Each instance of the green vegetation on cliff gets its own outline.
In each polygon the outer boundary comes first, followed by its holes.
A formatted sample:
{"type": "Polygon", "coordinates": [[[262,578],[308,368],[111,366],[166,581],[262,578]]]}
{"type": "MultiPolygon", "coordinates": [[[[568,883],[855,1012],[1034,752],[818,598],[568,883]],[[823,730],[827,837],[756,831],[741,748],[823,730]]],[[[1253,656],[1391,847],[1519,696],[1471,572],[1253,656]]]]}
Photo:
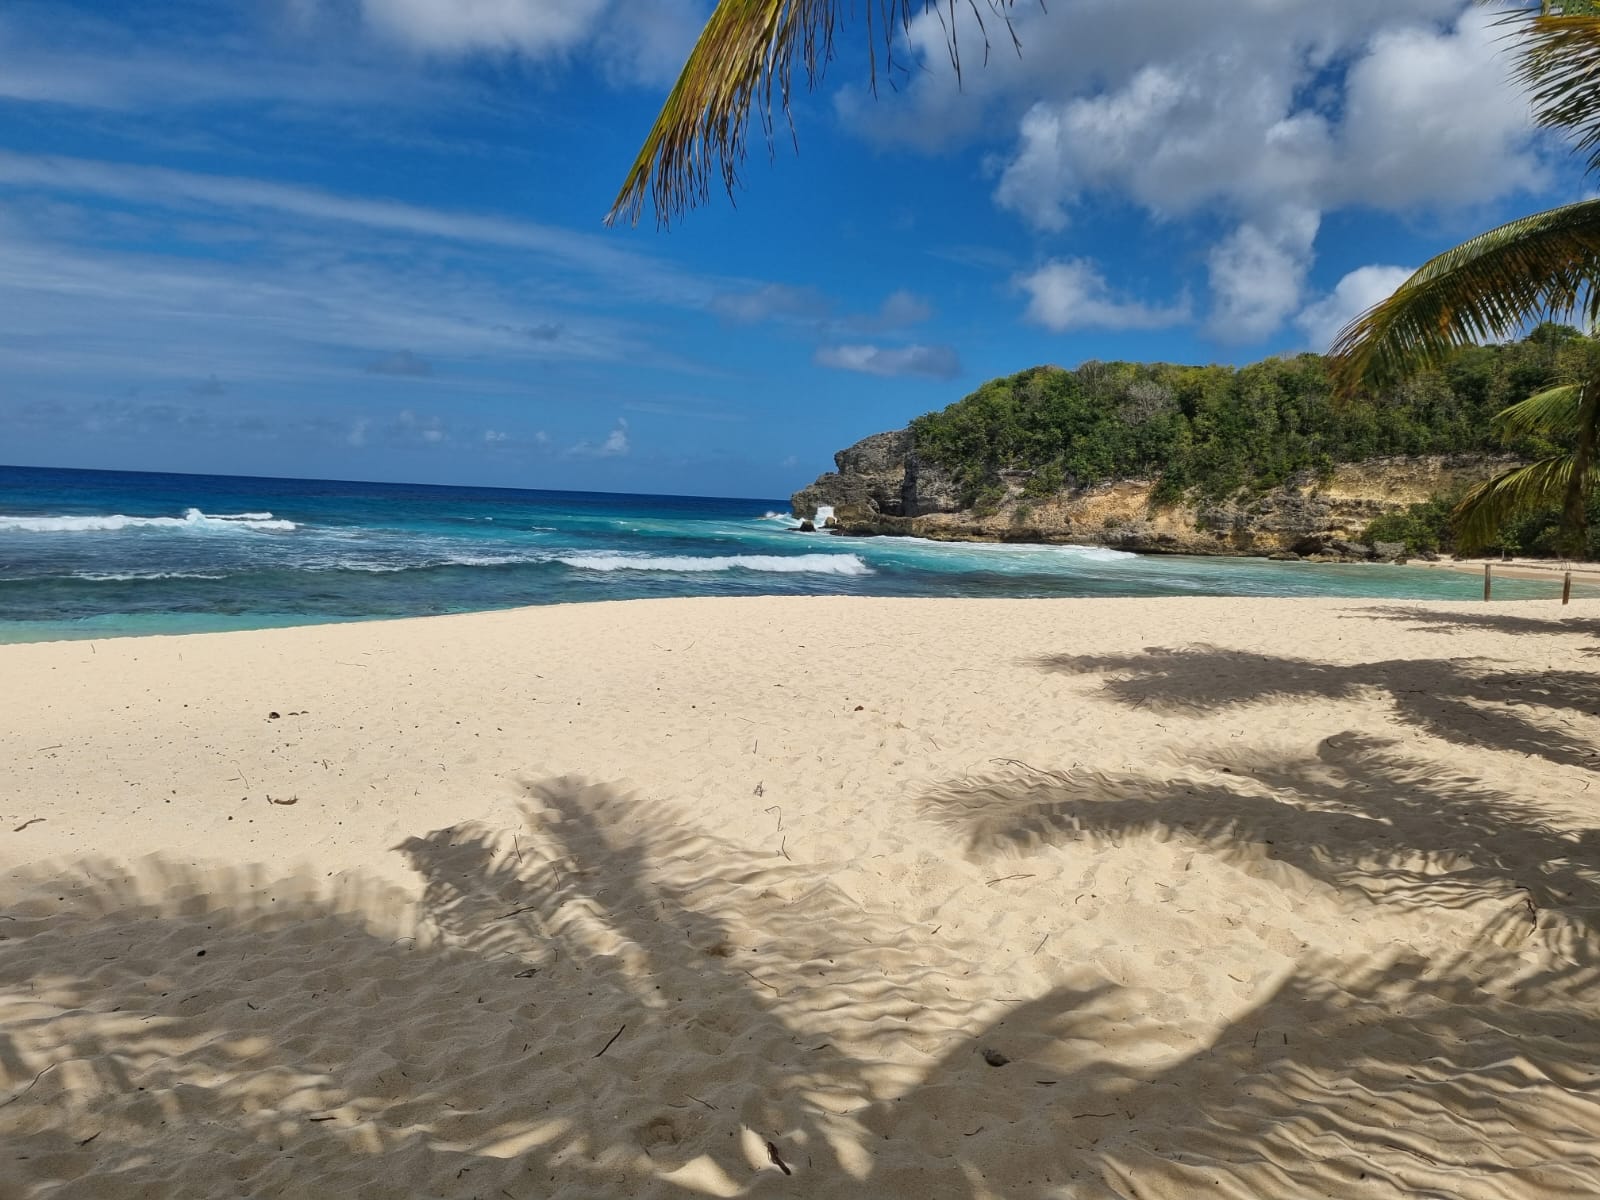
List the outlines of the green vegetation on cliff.
{"type": "Polygon", "coordinates": [[[1418,376],[1384,394],[1335,403],[1325,358],[1310,353],[1241,367],[1089,362],[1073,371],[1043,366],[991,381],[954,405],[916,419],[912,426],[919,458],[950,470],[969,506],[980,508],[998,491],[1002,472],[1032,471],[1028,491],[1038,494],[1120,478],[1154,478],[1164,498],[1190,491],[1215,499],[1281,486],[1300,471],[1324,472],[1337,463],[1404,455],[1497,453],[1539,458],[1554,448],[1528,440],[1505,445],[1494,434],[1490,421],[1496,412],[1542,389],[1592,372],[1600,344],[1565,326],[1544,325],[1520,343],[1459,349],[1442,369],[1418,376]]]}

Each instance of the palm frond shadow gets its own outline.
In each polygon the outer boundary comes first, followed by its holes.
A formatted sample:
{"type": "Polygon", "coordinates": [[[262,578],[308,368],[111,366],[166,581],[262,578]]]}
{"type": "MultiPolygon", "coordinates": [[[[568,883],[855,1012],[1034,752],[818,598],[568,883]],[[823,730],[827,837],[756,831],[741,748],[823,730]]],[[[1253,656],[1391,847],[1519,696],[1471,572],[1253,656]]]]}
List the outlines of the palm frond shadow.
{"type": "Polygon", "coordinates": [[[1484,937],[1518,947],[1534,937],[1557,958],[1600,962],[1600,828],[1571,834],[1541,819],[1529,804],[1459,772],[1408,757],[1392,742],[1352,731],[1322,740],[1311,755],[1201,750],[1184,754],[1182,767],[1171,771],[1002,774],[951,782],[924,797],[927,814],[960,836],[971,856],[1030,854],[1055,846],[1150,836],[1185,838],[1253,873],[1271,876],[1279,864],[1328,886],[1360,893],[1375,903],[1420,909],[1476,910],[1484,937]]]}
{"type": "Polygon", "coordinates": [[[1106,676],[1101,693],[1128,706],[1168,712],[1197,712],[1300,699],[1353,699],[1372,692],[1387,694],[1394,721],[1450,742],[1537,757],[1558,764],[1600,771],[1600,673],[1589,671],[1509,671],[1485,659],[1401,659],[1345,665],[1306,659],[1198,645],[1177,649],[1152,646],[1135,655],[1054,655],[1037,660],[1039,669],[1048,673],[1106,676]],[[1593,731],[1587,737],[1575,718],[1593,731]]]}
{"type": "MultiPolygon", "coordinates": [[[[1345,614],[1346,619],[1389,620],[1406,623],[1427,632],[1452,633],[1467,631],[1495,632],[1516,635],[1572,636],[1600,638],[1600,619],[1583,617],[1536,617],[1503,613],[1477,613],[1398,606],[1365,607],[1345,614]]],[[[1585,653],[1595,652],[1586,648],[1585,653]]]]}
{"type": "Polygon", "coordinates": [[[0,1053],[0,1194],[31,1194],[93,1175],[97,1195],[315,1194],[477,1196],[750,1194],[802,1185],[808,1195],[1182,1197],[1226,1181],[1255,1195],[1301,1194],[1358,1172],[1392,1194],[1578,1195],[1600,1165],[1594,970],[1586,964],[1529,965],[1528,952],[1487,944],[1452,963],[1310,961],[1203,1045],[1175,1045],[1141,994],[1064,965],[1061,984],[1016,1006],[998,1006],[965,946],[933,940],[899,913],[855,901],[820,870],[703,833],[677,809],[565,778],[530,786],[522,825],[508,829],[469,823],[406,840],[399,849],[424,883],[422,901],[354,875],[331,879],[199,868],[157,858],[126,867],[88,862],[13,875],[1,881],[0,1053]],[[1012,1062],[991,1068],[977,1052],[997,1046],[1012,1062]],[[798,1178],[789,1179],[767,1155],[768,1140],[798,1178]]]}

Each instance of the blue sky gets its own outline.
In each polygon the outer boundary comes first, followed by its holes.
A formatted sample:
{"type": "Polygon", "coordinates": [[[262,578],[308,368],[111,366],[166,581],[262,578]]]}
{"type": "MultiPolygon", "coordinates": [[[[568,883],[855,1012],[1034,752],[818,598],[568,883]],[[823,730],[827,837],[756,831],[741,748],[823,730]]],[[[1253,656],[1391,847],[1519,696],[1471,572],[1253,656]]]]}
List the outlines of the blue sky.
{"type": "Polygon", "coordinates": [[[1119,358],[1238,362],[1325,344],[1332,331],[1436,251],[1503,219],[1585,194],[1567,150],[1536,137],[1506,73],[1491,15],[1459,0],[1051,0],[1048,13],[1018,5],[1019,56],[1001,41],[981,67],[972,29],[962,85],[947,67],[940,26],[919,21],[902,45],[896,86],[868,94],[858,29],[819,90],[796,105],[798,156],[784,137],[771,159],[757,135],[736,205],[720,195],[671,228],[606,229],[602,217],[710,0],[263,0],[252,3],[23,3],[0,11],[0,463],[760,496],[784,495],[825,469],[835,448],[957,399],[987,378],[1036,364],[1119,358]]]}

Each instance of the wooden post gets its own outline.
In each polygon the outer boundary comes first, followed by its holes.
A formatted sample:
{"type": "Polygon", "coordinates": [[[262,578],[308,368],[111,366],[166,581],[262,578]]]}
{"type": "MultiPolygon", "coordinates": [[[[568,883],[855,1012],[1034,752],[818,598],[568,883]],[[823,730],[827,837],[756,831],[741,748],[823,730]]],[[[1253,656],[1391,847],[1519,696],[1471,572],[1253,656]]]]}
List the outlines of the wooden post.
{"type": "Polygon", "coordinates": [[[1572,585],[1572,575],[1571,571],[1567,571],[1564,575],[1562,594],[1562,604],[1567,606],[1570,602],[1571,591],[1572,585]]]}
{"type": "Polygon", "coordinates": [[[1492,563],[1485,563],[1483,597],[1485,601],[1491,600],[1492,584],[1492,563]]]}

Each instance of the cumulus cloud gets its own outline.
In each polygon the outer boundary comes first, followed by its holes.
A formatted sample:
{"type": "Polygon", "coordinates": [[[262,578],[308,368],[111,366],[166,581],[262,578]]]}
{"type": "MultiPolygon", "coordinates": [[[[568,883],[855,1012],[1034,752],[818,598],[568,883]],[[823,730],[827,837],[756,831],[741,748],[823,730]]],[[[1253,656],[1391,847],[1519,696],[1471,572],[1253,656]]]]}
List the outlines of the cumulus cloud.
{"type": "Polygon", "coordinates": [[[1311,209],[1287,206],[1261,220],[1245,222],[1213,248],[1208,263],[1214,304],[1208,327],[1221,340],[1252,341],[1270,336],[1300,305],[1304,282],[1313,258],[1313,249],[1321,214],[1311,209]]]}
{"type": "Polygon", "coordinates": [[[1344,0],[1336,5],[1194,0],[1176,7],[1165,0],[1063,0],[1044,14],[1018,7],[1021,56],[1000,53],[964,76],[965,95],[938,65],[945,31],[931,18],[918,23],[911,41],[932,69],[915,74],[901,94],[875,106],[840,105],[870,138],[933,148],[1007,119],[1015,121],[1016,140],[995,159],[995,203],[1046,235],[1067,229],[1079,204],[1100,197],[1126,199],[1162,223],[1189,220],[1207,236],[1220,217],[1226,229],[1207,257],[1213,296],[1208,326],[1219,337],[1248,340],[1268,336],[1304,306],[1305,283],[1324,214],[1353,206],[1402,213],[1487,202],[1544,182],[1526,101],[1509,80],[1497,15],[1460,0],[1344,0]]]}
{"type": "Polygon", "coordinates": [[[402,377],[430,377],[433,373],[432,363],[408,350],[401,350],[383,356],[368,363],[365,368],[369,373],[402,377]]]}
{"type": "Polygon", "coordinates": [[[1087,259],[1051,260],[1033,272],[1017,277],[1016,283],[1029,297],[1026,319],[1058,333],[1079,329],[1122,330],[1163,328],[1186,321],[1189,315],[1186,303],[1162,308],[1116,298],[1099,268],[1087,259]]]}
{"type": "Polygon", "coordinates": [[[1294,319],[1294,324],[1306,337],[1311,349],[1324,353],[1347,323],[1375,304],[1387,298],[1414,273],[1411,268],[1369,264],[1346,274],[1329,294],[1306,306],[1294,319]]]}
{"type": "Polygon", "coordinates": [[[961,364],[956,352],[951,346],[916,344],[898,347],[886,347],[873,344],[840,344],[820,347],[813,356],[817,365],[886,377],[911,376],[949,379],[961,374],[961,364]]]}
{"type": "Polygon", "coordinates": [[[574,457],[607,458],[624,456],[630,453],[629,425],[626,419],[619,417],[614,427],[598,445],[585,439],[568,448],[567,455],[574,457]]]}

